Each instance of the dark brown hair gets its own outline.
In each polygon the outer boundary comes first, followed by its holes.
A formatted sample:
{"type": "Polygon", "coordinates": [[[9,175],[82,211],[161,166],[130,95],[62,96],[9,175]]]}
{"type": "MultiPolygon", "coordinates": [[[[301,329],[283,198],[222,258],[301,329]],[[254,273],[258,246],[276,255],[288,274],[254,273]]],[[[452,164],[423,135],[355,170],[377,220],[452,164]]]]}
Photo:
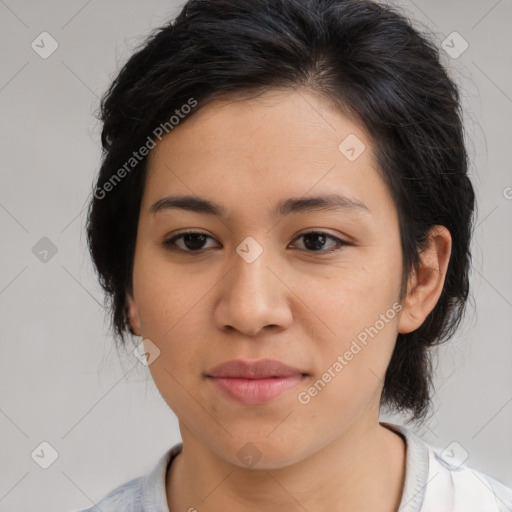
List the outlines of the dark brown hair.
{"type": "Polygon", "coordinates": [[[429,348],[449,338],[459,324],[467,300],[474,193],[468,175],[458,88],[443,66],[435,43],[412,26],[409,20],[393,8],[367,0],[188,0],[178,17],[152,33],[126,62],[101,101],[103,161],[89,207],[87,231],[90,251],[101,283],[109,300],[114,336],[123,343],[127,332],[125,294],[131,292],[134,251],[140,205],[144,187],[147,157],[133,159],[134,152],[155,138],[159,126],[166,126],[166,132],[172,129],[171,116],[181,114],[183,105],[197,104],[187,116],[179,115],[181,124],[214,98],[224,95],[256,92],[277,87],[306,87],[333,99],[344,112],[350,112],[365,126],[373,140],[380,171],[388,185],[399,213],[404,273],[402,295],[410,272],[416,267],[430,227],[444,224],[452,235],[452,252],[442,294],[436,306],[419,328],[410,334],[399,334],[385,380],[381,403],[396,411],[410,411],[414,420],[424,419],[430,404],[431,372],[429,348]]]}

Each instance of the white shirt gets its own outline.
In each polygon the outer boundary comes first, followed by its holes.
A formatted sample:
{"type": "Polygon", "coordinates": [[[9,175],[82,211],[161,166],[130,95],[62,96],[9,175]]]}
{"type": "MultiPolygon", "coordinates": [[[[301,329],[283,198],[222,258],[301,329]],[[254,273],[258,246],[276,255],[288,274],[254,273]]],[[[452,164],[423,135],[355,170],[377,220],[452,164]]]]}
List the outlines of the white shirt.
{"type": "MultiPolygon", "coordinates": [[[[406,463],[404,488],[398,512],[512,512],[512,488],[480,472],[471,469],[457,461],[457,446],[443,450],[430,446],[407,428],[389,423],[380,423],[403,435],[406,442],[406,463]]],[[[159,460],[154,468],[145,475],[133,479],[112,490],[94,506],[76,512],[169,512],[165,486],[167,469],[172,460],[182,450],[182,443],[178,443],[167,451],[159,460]]]]}

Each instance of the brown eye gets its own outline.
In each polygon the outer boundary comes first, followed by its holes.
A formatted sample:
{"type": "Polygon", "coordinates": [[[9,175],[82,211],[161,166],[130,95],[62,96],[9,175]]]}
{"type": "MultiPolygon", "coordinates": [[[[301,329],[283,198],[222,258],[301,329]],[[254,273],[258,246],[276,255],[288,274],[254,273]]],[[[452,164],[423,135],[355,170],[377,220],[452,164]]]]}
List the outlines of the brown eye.
{"type": "Polygon", "coordinates": [[[319,231],[309,231],[300,235],[297,239],[304,239],[303,244],[307,252],[319,252],[324,254],[333,252],[339,249],[343,246],[351,245],[351,244],[329,234],[319,231]],[[330,249],[324,251],[325,245],[329,239],[331,242],[330,249]]]}
{"type": "MultiPolygon", "coordinates": [[[[199,253],[212,247],[204,247],[208,239],[214,240],[212,237],[202,232],[188,231],[174,236],[162,243],[165,248],[172,251],[177,251],[193,253],[199,253]]],[[[304,239],[303,245],[306,252],[314,252],[322,254],[331,253],[339,249],[343,246],[353,245],[350,243],[328,234],[320,231],[310,231],[300,235],[296,240],[300,239],[304,239]]]]}
{"type": "Polygon", "coordinates": [[[163,242],[163,246],[167,249],[171,250],[187,252],[199,252],[203,250],[206,240],[212,238],[204,233],[201,232],[189,231],[177,235],[163,242]],[[177,245],[177,241],[181,241],[182,238],[182,243],[177,245]]]}

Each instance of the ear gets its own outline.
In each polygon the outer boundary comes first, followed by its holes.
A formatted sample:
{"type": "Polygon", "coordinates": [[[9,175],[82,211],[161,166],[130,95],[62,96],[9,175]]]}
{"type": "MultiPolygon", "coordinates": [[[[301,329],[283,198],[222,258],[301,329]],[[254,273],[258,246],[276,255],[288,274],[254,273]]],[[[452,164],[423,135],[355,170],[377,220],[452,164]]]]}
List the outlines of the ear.
{"type": "Polygon", "coordinates": [[[442,292],[451,252],[452,241],[450,233],[446,227],[437,225],[429,229],[426,249],[420,253],[420,267],[411,274],[408,283],[407,293],[403,303],[403,307],[398,324],[398,332],[403,334],[411,332],[420,327],[428,315],[434,308],[442,292]]]}
{"type": "Polygon", "coordinates": [[[131,333],[138,336],[141,336],[141,325],[137,307],[136,303],[131,295],[127,293],[126,298],[126,312],[127,322],[131,333]]]}

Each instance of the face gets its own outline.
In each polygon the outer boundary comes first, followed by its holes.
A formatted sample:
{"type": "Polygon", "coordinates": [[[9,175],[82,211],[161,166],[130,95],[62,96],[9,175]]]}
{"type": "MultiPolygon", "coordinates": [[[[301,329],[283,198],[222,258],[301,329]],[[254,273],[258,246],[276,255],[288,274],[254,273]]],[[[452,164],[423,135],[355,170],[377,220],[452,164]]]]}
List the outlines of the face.
{"type": "Polygon", "coordinates": [[[178,418],[184,442],[196,442],[227,461],[242,467],[244,450],[255,450],[260,458],[259,467],[280,468],[310,456],[344,434],[361,432],[377,425],[383,381],[399,329],[400,307],[398,303],[402,271],[398,217],[391,195],[377,169],[371,141],[362,126],[342,115],[324,97],[308,91],[294,92],[273,90],[255,98],[235,101],[217,100],[202,108],[162,139],[149,155],[147,179],[140,212],[133,273],[133,298],[130,302],[130,319],[135,331],[144,338],[148,352],[160,351],[149,367],[159,392],[178,418]],[[273,359],[299,370],[288,377],[252,380],[211,378],[212,367],[231,360],[257,361],[273,359]],[[211,209],[172,204],[169,196],[189,196],[216,204],[220,212],[211,209]]]}

